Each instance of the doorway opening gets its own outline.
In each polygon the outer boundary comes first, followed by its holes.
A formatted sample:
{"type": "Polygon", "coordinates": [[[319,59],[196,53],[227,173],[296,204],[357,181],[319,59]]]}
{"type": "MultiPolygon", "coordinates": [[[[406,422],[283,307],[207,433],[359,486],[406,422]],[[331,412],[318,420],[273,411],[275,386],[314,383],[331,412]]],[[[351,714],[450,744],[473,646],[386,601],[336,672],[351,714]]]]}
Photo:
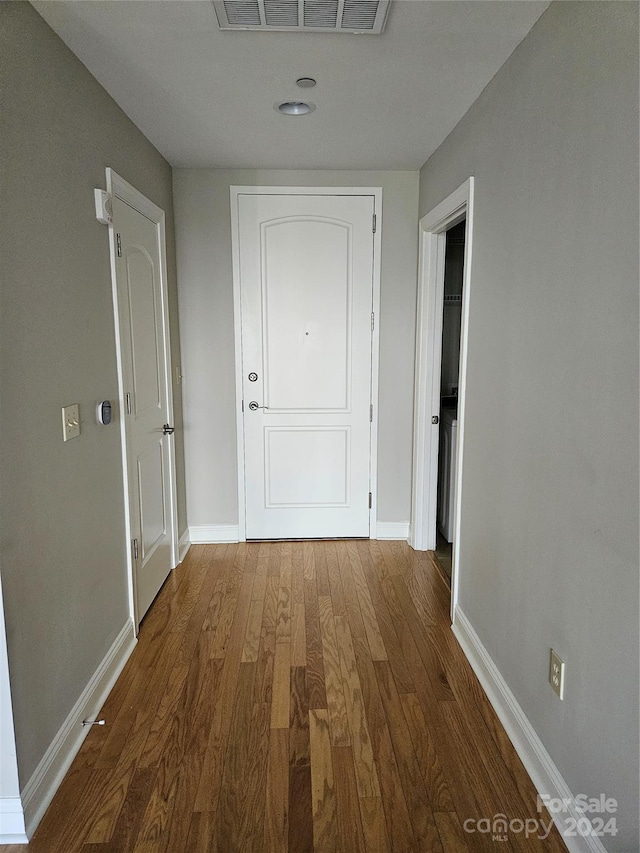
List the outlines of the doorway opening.
{"type": "MultiPolygon", "coordinates": [[[[451,619],[454,623],[460,583],[460,542],[463,475],[464,437],[470,290],[473,238],[474,177],[470,178],[420,220],[420,246],[418,290],[414,410],[413,478],[410,545],[415,549],[436,551],[438,526],[438,499],[439,449],[441,437],[441,415],[450,420],[451,406],[443,406],[442,396],[449,398],[446,403],[455,404],[456,420],[455,452],[450,454],[455,463],[449,467],[449,490],[446,502],[452,519],[451,588],[451,619]],[[462,255],[462,286],[458,283],[460,311],[458,347],[457,394],[455,381],[446,378],[455,374],[455,343],[448,344],[447,358],[454,365],[442,375],[444,314],[452,310],[445,307],[445,272],[447,256],[447,232],[453,232],[449,239],[454,258],[457,251],[462,255]],[[453,250],[453,240],[460,235],[455,226],[464,231],[464,244],[453,250]]],[[[458,301],[452,284],[450,296],[452,305],[458,301]]],[[[453,314],[446,324],[454,327],[453,314]]],[[[450,251],[449,266],[453,265],[450,251]]]]}
{"type": "Polygon", "coordinates": [[[454,537],[456,462],[460,346],[466,218],[446,231],[441,359],[440,398],[437,503],[436,556],[450,583],[452,566],[452,546],[454,537]]]}

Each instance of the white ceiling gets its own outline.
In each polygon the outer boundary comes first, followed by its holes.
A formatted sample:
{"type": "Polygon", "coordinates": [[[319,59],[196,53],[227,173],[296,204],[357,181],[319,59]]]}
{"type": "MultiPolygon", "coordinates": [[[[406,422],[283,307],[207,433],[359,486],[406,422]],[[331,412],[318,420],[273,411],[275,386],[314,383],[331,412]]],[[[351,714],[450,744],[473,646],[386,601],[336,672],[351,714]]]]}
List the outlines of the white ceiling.
{"type": "Polygon", "coordinates": [[[40,0],[32,4],[172,165],[288,169],[418,169],[442,142],[549,4],[530,0],[393,0],[383,35],[219,31],[212,3],[207,0],[40,0]],[[302,98],[312,100],[318,107],[311,115],[295,118],[280,115],[272,109],[278,101],[302,98]],[[300,90],[294,83],[299,76],[313,76],[318,82],[314,90],[300,90]]]}

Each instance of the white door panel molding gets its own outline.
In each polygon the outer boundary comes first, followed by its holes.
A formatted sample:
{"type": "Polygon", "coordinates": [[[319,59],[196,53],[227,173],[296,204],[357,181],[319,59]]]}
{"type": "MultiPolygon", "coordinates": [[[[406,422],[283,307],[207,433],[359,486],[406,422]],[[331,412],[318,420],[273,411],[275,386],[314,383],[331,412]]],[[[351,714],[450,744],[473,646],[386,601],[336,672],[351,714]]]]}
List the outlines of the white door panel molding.
{"type": "Polygon", "coordinates": [[[308,538],[372,536],[374,513],[377,401],[377,332],[373,321],[379,302],[379,233],[381,191],[368,189],[231,187],[236,325],[240,538],[308,538]]]}
{"type": "Polygon", "coordinates": [[[129,562],[131,615],[137,627],[170,570],[179,564],[174,441],[172,437],[173,421],[164,212],[111,170],[107,168],[107,189],[112,198],[113,222],[110,228],[114,306],[115,310],[127,534],[127,550],[129,562]]]}

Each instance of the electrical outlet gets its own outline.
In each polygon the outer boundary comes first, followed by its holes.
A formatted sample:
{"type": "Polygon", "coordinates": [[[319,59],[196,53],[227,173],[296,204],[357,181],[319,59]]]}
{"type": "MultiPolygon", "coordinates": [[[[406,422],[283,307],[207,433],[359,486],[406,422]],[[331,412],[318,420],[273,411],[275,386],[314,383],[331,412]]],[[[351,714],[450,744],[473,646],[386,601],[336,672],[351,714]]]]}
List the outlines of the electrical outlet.
{"type": "Polygon", "coordinates": [[[80,429],[79,408],[78,404],[74,404],[62,408],[63,441],[67,441],[80,435],[80,429]]]}
{"type": "Polygon", "coordinates": [[[560,699],[563,700],[564,688],[564,674],[565,664],[552,648],[550,651],[550,658],[549,681],[553,689],[560,699]]]}

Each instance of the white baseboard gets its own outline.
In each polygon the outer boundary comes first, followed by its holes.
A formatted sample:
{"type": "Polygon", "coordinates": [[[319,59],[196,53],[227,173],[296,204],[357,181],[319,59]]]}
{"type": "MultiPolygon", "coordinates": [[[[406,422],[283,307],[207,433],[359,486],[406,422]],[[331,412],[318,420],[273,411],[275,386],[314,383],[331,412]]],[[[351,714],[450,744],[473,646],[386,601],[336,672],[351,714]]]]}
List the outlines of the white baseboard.
{"type": "Polygon", "coordinates": [[[137,643],[133,623],[130,619],[123,627],[113,644],[96,670],[47,750],[22,792],[22,802],[25,816],[27,837],[31,837],[45,812],[90,729],[82,726],[82,720],[94,717],[100,710],[134,648],[137,643]]]}
{"type": "Polygon", "coordinates": [[[408,540],[410,532],[410,522],[382,522],[378,521],[376,525],[376,539],[381,540],[408,540]]]}
{"type": "Polygon", "coordinates": [[[180,538],[178,545],[178,549],[179,563],[180,563],[184,560],[191,544],[189,529],[187,529],[180,538]]]}
{"type": "Polygon", "coordinates": [[[21,844],[28,843],[25,827],[24,814],[22,805],[22,801],[20,797],[4,797],[0,799],[0,844],[21,844]]]}
{"type": "MultiPolygon", "coordinates": [[[[189,527],[188,534],[191,544],[207,544],[239,542],[239,525],[202,525],[189,527]]],[[[375,539],[398,540],[408,540],[410,527],[409,522],[377,522],[375,539]]]]}
{"type": "Polygon", "coordinates": [[[239,542],[239,525],[203,525],[189,527],[188,532],[191,544],[207,544],[239,542]]]}
{"type": "Polygon", "coordinates": [[[573,827],[578,820],[583,826],[586,814],[578,809],[575,798],[506,682],[462,610],[457,606],[452,630],[455,635],[525,767],[539,794],[565,802],[567,808],[552,815],[570,853],[607,853],[598,836],[565,835],[566,821],[570,820],[573,827]]]}

